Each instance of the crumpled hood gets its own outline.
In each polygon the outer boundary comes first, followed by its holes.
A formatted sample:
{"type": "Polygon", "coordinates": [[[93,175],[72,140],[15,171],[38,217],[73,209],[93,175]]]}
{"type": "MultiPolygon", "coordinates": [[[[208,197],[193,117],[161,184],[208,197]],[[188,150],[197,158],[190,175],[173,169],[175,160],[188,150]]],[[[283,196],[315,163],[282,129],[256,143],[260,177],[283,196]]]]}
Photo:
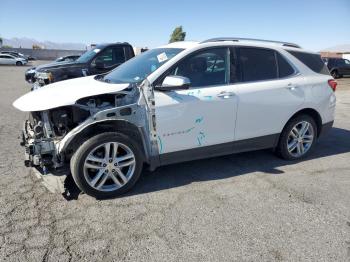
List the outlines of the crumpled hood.
{"type": "Polygon", "coordinates": [[[74,104],[78,100],[85,97],[109,93],[114,93],[122,90],[128,87],[130,84],[113,84],[100,81],[94,79],[95,76],[89,76],[70,80],[62,81],[44,86],[45,87],[40,88],[26,94],[14,101],[13,106],[18,109],[26,112],[41,111],[74,104]]]}

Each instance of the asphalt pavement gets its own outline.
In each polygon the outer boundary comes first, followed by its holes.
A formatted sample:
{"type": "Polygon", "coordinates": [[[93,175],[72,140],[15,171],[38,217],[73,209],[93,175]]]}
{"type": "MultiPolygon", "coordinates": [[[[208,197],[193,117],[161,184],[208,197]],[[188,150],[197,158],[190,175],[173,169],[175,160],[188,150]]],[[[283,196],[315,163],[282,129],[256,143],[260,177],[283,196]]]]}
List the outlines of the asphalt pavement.
{"type": "Polygon", "coordinates": [[[109,200],[99,201],[86,195],[79,195],[77,199],[68,201],[60,194],[51,194],[34,175],[32,170],[23,166],[23,149],[19,145],[19,134],[25,114],[13,108],[11,103],[21,95],[29,91],[30,87],[24,80],[24,71],[29,67],[0,66],[0,261],[196,261],[350,261],[350,78],[339,80],[335,126],[327,136],[321,139],[308,159],[300,162],[287,162],[278,158],[269,150],[258,151],[184,163],[159,168],[153,173],[145,172],[134,190],[123,197],[109,200]]]}

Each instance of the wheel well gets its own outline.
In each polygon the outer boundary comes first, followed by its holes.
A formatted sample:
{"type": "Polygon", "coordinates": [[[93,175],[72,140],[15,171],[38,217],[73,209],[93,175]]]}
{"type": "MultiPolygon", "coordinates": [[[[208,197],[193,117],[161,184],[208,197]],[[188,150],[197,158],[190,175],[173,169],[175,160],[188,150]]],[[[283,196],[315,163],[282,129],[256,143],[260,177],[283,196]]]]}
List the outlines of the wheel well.
{"type": "Polygon", "coordinates": [[[96,123],[89,126],[76,135],[66,148],[65,153],[68,159],[72,158],[71,157],[81,144],[85,142],[88,139],[96,135],[101,133],[114,131],[125,135],[131,138],[135,141],[136,145],[138,145],[143,155],[144,160],[147,162],[147,154],[146,149],[144,144],[144,140],[140,131],[135,125],[123,120],[110,120],[96,123]]]}
{"type": "Polygon", "coordinates": [[[292,119],[300,115],[306,114],[313,118],[317,126],[317,136],[319,137],[321,133],[322,129],[322,120],[320,115],[315,109],[307,108],[305,109],[303,109],[294,114],[289,120],[288,122],[292,119]]]}

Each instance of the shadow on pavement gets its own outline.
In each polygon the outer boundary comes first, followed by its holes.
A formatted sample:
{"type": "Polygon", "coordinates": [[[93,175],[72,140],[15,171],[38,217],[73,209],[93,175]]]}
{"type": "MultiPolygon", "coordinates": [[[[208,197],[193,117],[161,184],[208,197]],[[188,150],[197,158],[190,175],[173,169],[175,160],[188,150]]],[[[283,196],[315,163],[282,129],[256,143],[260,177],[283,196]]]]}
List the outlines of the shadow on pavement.
{"type": "MultiPolygon", "coordinates": [[[[121,197],[125,197],[153,192],[184,186],[196,182],[225,179],[231,177],[243,175],[255,172],[262,172],[270,174],[281,174],[285,172],[279,169],[281,167],[313,159],[320,159],[329,156],[350,152],[350,131],[339,128],[333,128],[328,134],[320,138],[313,151],[306,159],[299,161],[286,161],[279,158],[270,150],[264,150],[230,155],[182,163],[161,167],[154,172],[144,171],[139,181],[131,191],[121,197]]],[[[80,193],[71,176],[68,176],[65,183],[68,189],[63,195],[66,200],[77,200],[80,193]]]]}
{"type": "Polygon", "coordinates": [[[272,174],[281,174],[285,172],[279,169],[281,167],[313,159],[320,159],[329,156],[350,152],[350,131],[338,128],[333,128],[328,134],[320,138],[313,151],[306,159],[299,161],[286,161],[279,158],[270,150],[264,150],[230,155],[208,159],[194,161],[172,165],[161,167],[154,172],[145,172],[136,185],[126,196],[141,194],[163,190],[171,188],[180,187],[195,182],[224,179],[226,178],[248,174],[254,172],[262,172],[272,174]]]}

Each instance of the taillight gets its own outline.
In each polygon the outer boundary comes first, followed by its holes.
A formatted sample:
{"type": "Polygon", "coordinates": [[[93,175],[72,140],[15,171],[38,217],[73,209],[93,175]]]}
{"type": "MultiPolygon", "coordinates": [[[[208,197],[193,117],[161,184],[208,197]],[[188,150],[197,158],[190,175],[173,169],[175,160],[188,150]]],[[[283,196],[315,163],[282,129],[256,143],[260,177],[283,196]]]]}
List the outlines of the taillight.
{"type": "Polygon", "coordinates": [[[333,91],[335,92],[336,90],[337,84],[336,80],[332,79],[330,79],[329,81],[328,79],[328,84],[333,91]]]}

